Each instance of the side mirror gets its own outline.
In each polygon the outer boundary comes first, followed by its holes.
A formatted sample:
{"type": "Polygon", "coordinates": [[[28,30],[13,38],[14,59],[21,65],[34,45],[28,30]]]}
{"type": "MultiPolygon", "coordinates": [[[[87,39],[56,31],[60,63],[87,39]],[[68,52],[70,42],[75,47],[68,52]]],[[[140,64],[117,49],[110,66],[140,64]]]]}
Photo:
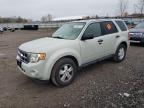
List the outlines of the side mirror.
{"type": "Polygon", "coordinates": [[[83,34],[82,38],[80,39],[83,40],[89,40],[94,38],[94,35],[92,34],[88,34],[90,35],[83,34]]]}

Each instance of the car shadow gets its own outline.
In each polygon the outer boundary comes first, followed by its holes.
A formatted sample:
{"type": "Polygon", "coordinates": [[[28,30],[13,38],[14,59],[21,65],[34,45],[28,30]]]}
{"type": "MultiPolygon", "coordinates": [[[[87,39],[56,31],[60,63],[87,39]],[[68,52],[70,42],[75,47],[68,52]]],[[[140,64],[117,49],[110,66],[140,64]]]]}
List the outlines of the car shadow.
{"type": "MultiPolygon", "coordinates": [[[[105,59],[107,60],[100,61],[96,63],[91,64],[85,67],[79,68],[77,74],[76,78],[74,82],[75,83],[80,77],[84,75],[85,76],[84,74],[86,73],[86,76],[90,70],[90,72],[92,72],[98,68],[100,68],[104,66],[102,65],[110,64],[114,64],[114,62],[110,59],[105,59]]],[[[26,85],[29,83],[30,83],[37,88],[38,87],[55,89],[59,87],[54,86],[50,80],[49,81],[45,81],[41,80],[33,79],[26,77],[25,84],[21,84],[25,86],[26,85]]],[[[66,87],[61,87],[64,88],[66,87]]]]}
{"type": "Polygon", "coordinates": [[[90,79],[94,76],[95,76],[98,81],[100,79],[98,78],[97,77],[103,73],[102,71],[104,71],[103,68],[106,68],[107,65],[113,65],[117,64],[110,59],[106,59],[106,60],[101,61],[90,65],[79,69],[76,76],[75,80],[70,85],[63,87],[58,87],[54,85],[53,84],[51,81],[44,81],[32,79],[25,76],[26,77],[21,76],[22,80],[18,83],[17,82],[17,87],[15,87],[19,89],[18,93],[19,92],[22,92],[19,90],[24,90],[23,93],[24,95],[29,94],[35,95],[37,96],[42,95],[42,96],[46,94],[48,96],[50,96],[56,94],[61,96],[61,94],[66,93],[64,92],[69,91],[73,92],[76,88],[79,88],[84,87],[84,84],[93,79],[90,79]]]}
{"type": "Polygon", "coordinates": [[[114,63],[111,58],[110,58],[100,61],[97,62],[89,65],[85,67],[80,68],[78,71],[78,76],[79,76],[85,72],[95,70],[99,67],[100,68],[104,65],[109,64],[113,64],[114,63]]]}

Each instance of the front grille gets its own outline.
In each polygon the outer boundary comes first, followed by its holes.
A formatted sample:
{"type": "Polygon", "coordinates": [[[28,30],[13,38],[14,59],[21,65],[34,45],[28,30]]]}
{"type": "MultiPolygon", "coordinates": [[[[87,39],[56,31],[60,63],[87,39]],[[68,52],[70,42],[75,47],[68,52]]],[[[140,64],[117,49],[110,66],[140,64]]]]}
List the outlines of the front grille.
{"type": "Polygon", "coordinates": [[[132,38],[133,37],[140,38],[144,35],[141,33],[131,33],[132,38]]]}
{"type": "Polygon", "coordinates": [[[18,50],[18,56],[19,56],[21,61],[25,63],[29,63],[29,56],[27,52],[20,50],[18,50]]]}

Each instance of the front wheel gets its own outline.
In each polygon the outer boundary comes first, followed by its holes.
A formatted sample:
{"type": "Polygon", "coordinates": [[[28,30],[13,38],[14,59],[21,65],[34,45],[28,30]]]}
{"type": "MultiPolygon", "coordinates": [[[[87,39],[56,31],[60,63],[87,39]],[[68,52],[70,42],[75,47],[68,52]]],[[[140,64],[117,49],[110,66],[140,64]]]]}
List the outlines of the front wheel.
{"type": "Polygon", "coordinates": [[[74,79],[76,74],[77,68],[76,64],[75,63],[72,59],[68,58],[63,58],[59,60],[58,60],[54,66],[52,71],[51,78],[52,82],[57,86],[59,86],[63,87],[69,85],[74,79]]]}
{"type": "Polygon", "coordinates": [[[115,62],[119,62],[118,63],[123,61],[125,58],[127,49],[126,45],[122,44],[117,48],[117,49],[115,54],[113,58],[115,62]]]}
{"type": "Polygon", "coordinates": [[[141,45],[144,46],[144,39],[141,41],[141,45]]]}

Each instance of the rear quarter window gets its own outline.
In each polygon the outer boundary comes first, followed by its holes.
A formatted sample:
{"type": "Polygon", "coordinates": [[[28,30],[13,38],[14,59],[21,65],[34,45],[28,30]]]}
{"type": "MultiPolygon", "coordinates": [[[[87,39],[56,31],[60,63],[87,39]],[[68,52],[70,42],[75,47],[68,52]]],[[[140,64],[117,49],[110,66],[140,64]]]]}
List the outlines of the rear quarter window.
{"type": "Polygon", "coordinates": [[[106,22],[101,22],[101,30],[103,35],[111,34],[115,33],[119,32],[118,31],[115,25],[112,21],[104,21],[106,22]]]}
{"type": "Polygon", "coordinates": [[[127,31],[127,28],[123,21],[116,21],[117,25],[120,27],[121,31],[127,31]]]}

